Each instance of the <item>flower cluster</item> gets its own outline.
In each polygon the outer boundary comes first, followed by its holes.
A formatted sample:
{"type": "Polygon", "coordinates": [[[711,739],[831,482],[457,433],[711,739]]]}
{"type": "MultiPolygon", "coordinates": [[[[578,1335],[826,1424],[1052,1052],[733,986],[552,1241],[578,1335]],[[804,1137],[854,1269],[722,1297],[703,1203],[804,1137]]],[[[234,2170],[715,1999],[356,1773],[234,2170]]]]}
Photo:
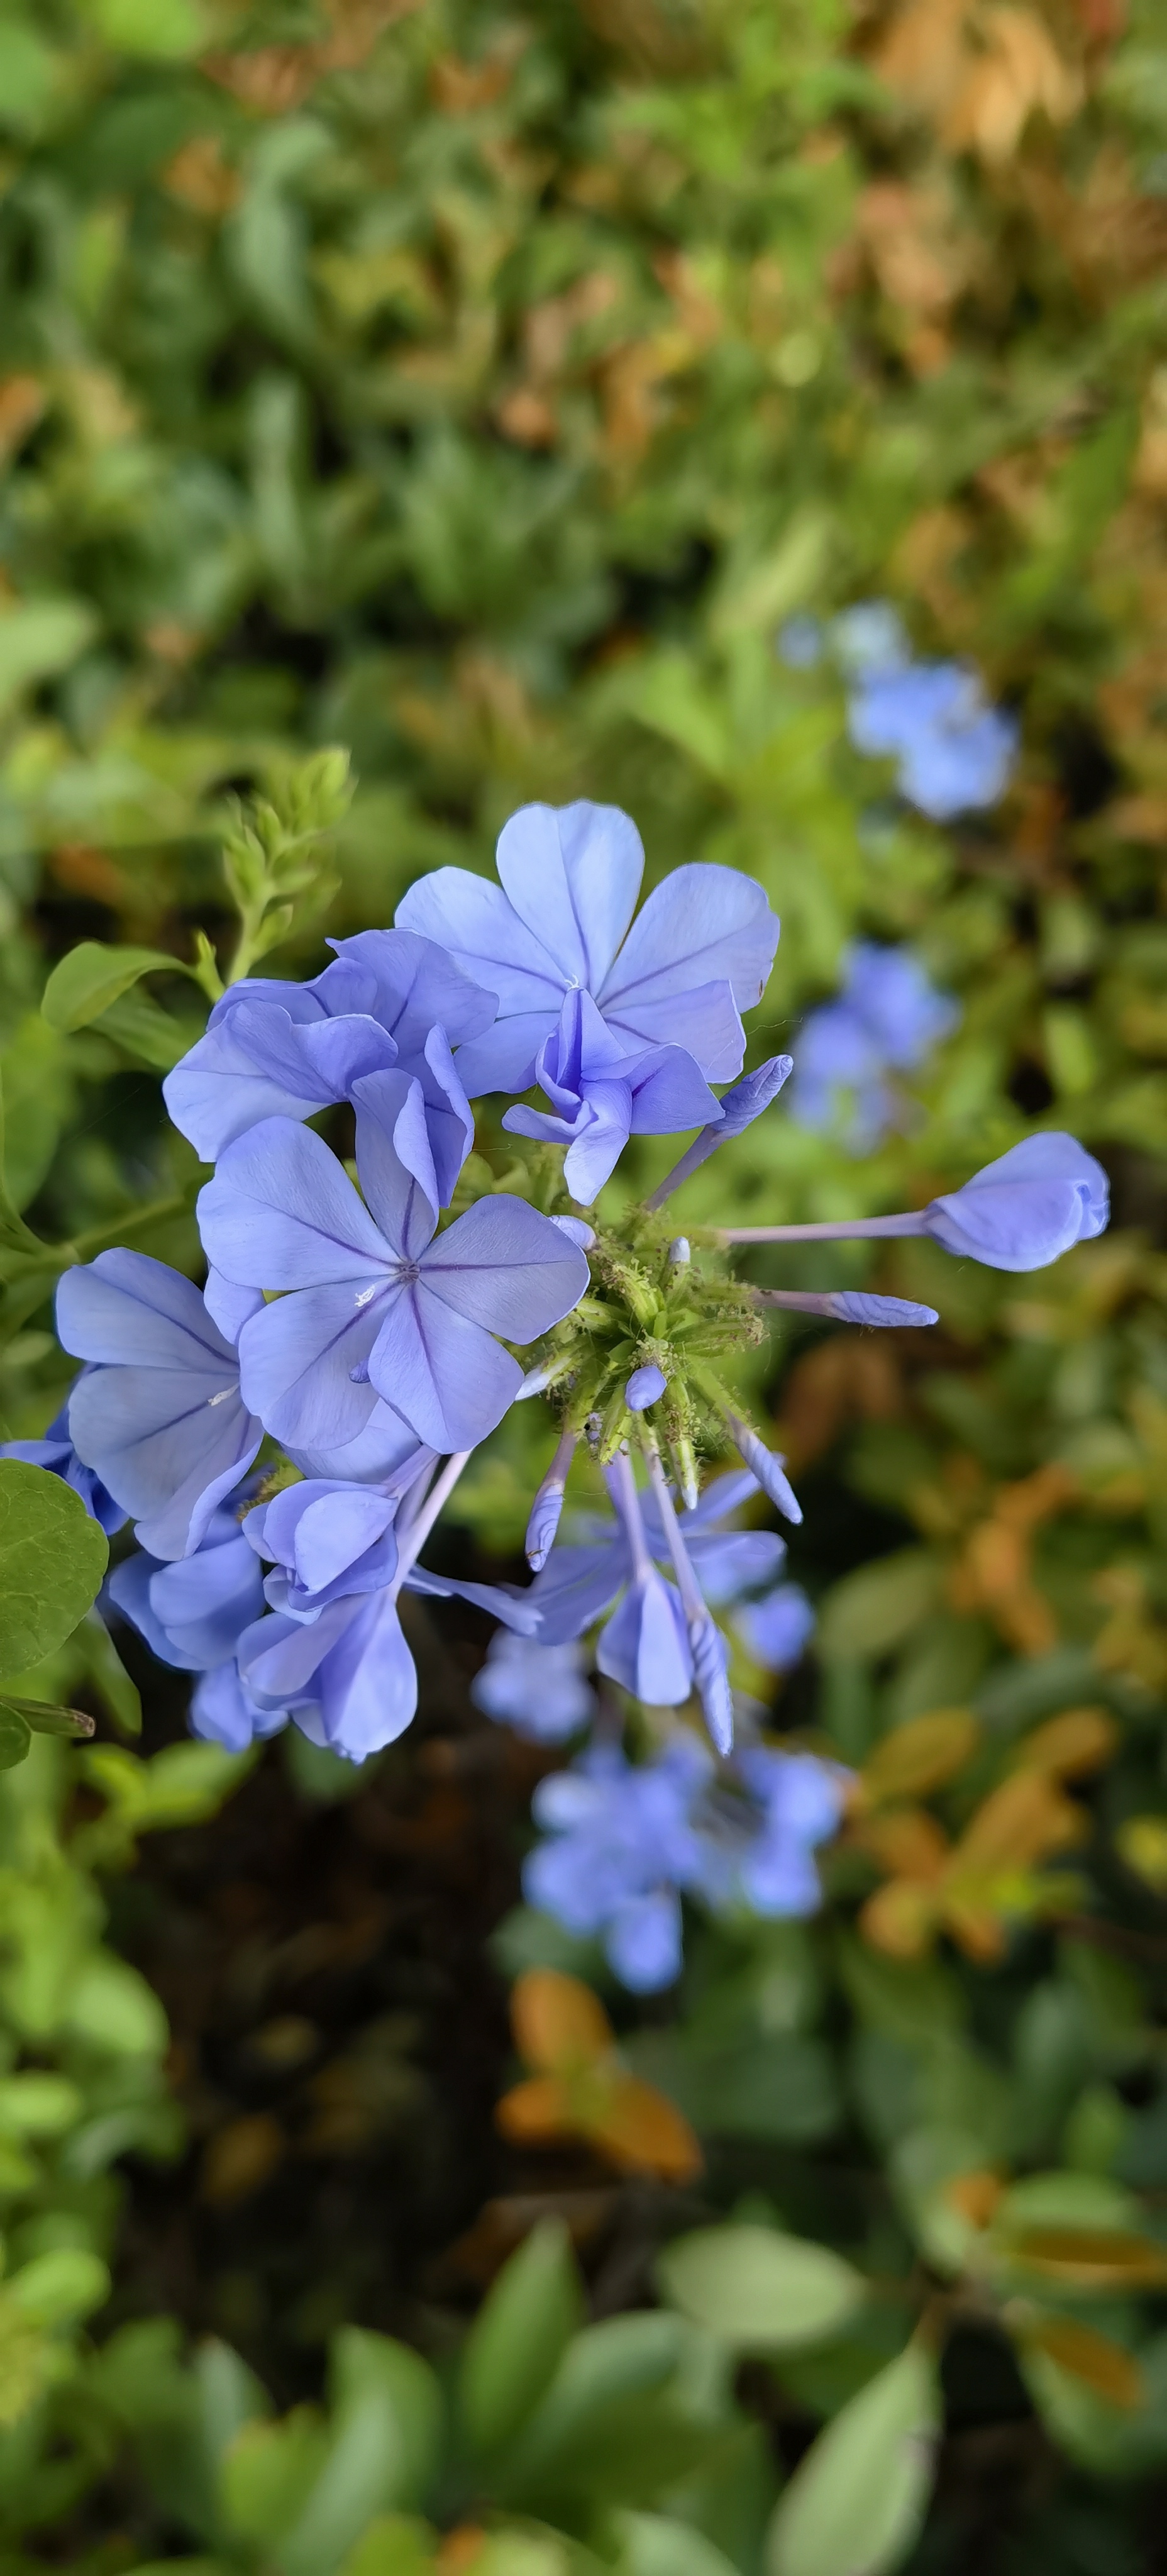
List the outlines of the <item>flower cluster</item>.
{"type": "Polygon", "coordinates": [[[741,1753],[719,1775],[695,1739],[681,1735],[655,1759],[634,1769],[615,1746],[596,1744],[567,1771],[545,1779],[535,1793],[534,1816],[544,1834],[524,1868],[524,1893],[532,1905],[551,1915],[576,1937],[599,1937],[613,1972],[634,1992],[655,1991],[675,1981],[682,1960],[682,1894],[690,1894],[721,1915],[742,1909],[765,1918],[805,1916],[821,1902],[814,1850],[834,1834],[842,1814],[847,1774],[813,1756],[757,1746],[741,1753]]]}
{"type": "Polygon", "coordinates": [[[869,942],[855,942],[843,959],[844,980],[837,998],[810,1013],[800,1030],[797,1069],[791,1096],[791,1113],[799,1124],[823,1132],[834,1127],[842,1110],[846,1142],[856,1155],[870,1151],[888,1130],[903,1123],[902,1104],[887,1075],[913,1070],[923,1063],[933,1046],[958,1024],[961,1008],[952,997],[934,989],[921,965],[904,950],[869,942]]]}
{"type": "Polygon", "coordinates": [[[793,667],[810,667],[830,648],[848,680],[848,727],[855,747],[868,755],[895,759],[897,785],[904,798],[935,821],[994,804],[1005,791],[1016,760],[1019,732],[1014,718],[987,703],[980,677],[962,664],[915,662],[902,622],[888,602],[861,602],[835,619],[826,632],[811,618],[792,619],[779,636],[780,655],[793,667]]]}
{"type": "MultiPolygon", "coordinates": [[[[1021,1270],[1047,1261],[1106,1222],[1105,1175],[1072,1138],[1041,1133],[925,1209],[845,1224],[712,1230],[695,1250],[661,1211],[690,1172],[772,1106],[792,1067],[778,1056],[745,1075],[743,1014],[764,992],[779,930],[761,888],[731,867],[677,868],[637,911],[644,855],[632,822],[614,808],[524,808],[500,836],[497,883],[445,868],[412,887],[393,927],[341,941],[324,972],[303,985],[246,977],[218,997],[202,1037],[164,1084],[172,1120],[213,1170],[197,1201],[205,1286],[138,1252],[116,1248],[65,1272],[56,1304],[60,1341],[82,1364],[66,1409],[34,1453],[73,1484],[109,1531],[132,1519],[137,1547],[110,1577],[109,1599],[165,1661],[195,1673],[193,1728],[237,1748],[288,1723],[356,1762],[395,1739],[413,1716],[417,1679],[398,1615],[401,1591],[465,1591],[503,1623],[477,1692],[486,1711],[556,1741],[586,1724],[593,1704],[580,1649],[593,1630],[600,1676],[659,1711],[696,1701],[723,1762],[734,1738],[728,1646],[715,1614],[731,1606],[752,1661],[782,1670],[807,1641],[809,1606],[781,1577],[783,1544],[772,1531],[726,1528],[727,1516],[760,1493],[791,1522],[801,1517],[782,1465],[747,1421],[726,1373],[776,1305],[872,1324],[931,1324],[934,1310],[860,1292],[757,1290],[731,1276],[722,1254],[736,1241],[927,1233],[954,1253],[1021,1270]],[[531,1507],[528,1586],[452,1586],[421,1566],[422,1548],[468,1457],[516,1402],[540,1395],[558,1416],[556,1454],[531,1507]],[[594,1208],[629,1136],[679,1131],[692,1139],[648,1200],[610,1224],[594,1208]],[[603,1475],[613,1518],[559,1544],[558,1525],[572,1459],[583,1440],[603,1475]],[[534,1148],[503,1185],[474,1147],[473,1098],[511,1094],[501,1124],[534,1148]],[[702,1485],[703,1467],[736,1451],[744,1469],[702,1485]],[[351,1163],[309,1121],[321,1114],[351,1163]]],[[[787,1883],[778,1826],[733,1861],[739,1890],[787,1883]]],[[[771,1813],[757,1749],[743,1757],[732,1794],[771,1813]]]]}

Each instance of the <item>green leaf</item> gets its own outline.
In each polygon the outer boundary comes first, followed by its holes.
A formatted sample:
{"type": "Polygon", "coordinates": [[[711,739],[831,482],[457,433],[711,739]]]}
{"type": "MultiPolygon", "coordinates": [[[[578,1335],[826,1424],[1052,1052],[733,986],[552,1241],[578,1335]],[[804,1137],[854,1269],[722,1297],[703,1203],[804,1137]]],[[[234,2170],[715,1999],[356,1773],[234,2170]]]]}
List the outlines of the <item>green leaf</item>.
{"type": "Polygon", "coordinates": [[[459,2379],[459,2407],[470,2442],[480,2452],[494,2450],[514,2437],[543,2397],[583,2311],[580,2287],[567,2229],[561,2220],[542,2219],[499,2274],[471,2329],[464,2348],[459,2379]]]}
{"type": "Polygon", "coordinates": [[[16,1709],[0,1702],[0,1771],[14,1768],[27,1758],[31,1745],[31,1729],[16,1709]]]}
{"type": "Polygon", "coordinates": [[[0,709],[5,707],[26,687],[61,673],[80,656],[94,633],[97,621],[92,610],[79,600],[67,598],[41,598],[0,607],[0,709]]]}
{"type": "Polygon", "coordinates": [[[125,1734],[139,1735],[142,1727],[141,1696],[123,1664],[104,1621],[92,1611],[82,1623],[74,1638],[74,1645],[83,1661],[87,1680],[99,1696],[108,1714],[125,1734]]]}
{"type": "Polygon", "coordinates": [[[41,1700],[0,1693],[0,1704],[6,1712],[15,1713],[33,1732],[83,1742],[95,1734],[95,1720],[85,1712],[41,1700]]]}
{"type": "Polygon", "coordinates": [[[866,2283],[852,2266],[828,2248],[760,2226],[744,2225],[705,2229],[675,2240],[660,2257],[657,2269],[664,2296],[687,2317],[739,2351],[782,2353],[829,2338],[851,2317],[866,2295],[866,2283]]]}
{"type": "Polygon", "coordinates": [[[50,975],[41,1000],[41,1013],[50,1026],[61,1032],[74,1032],[109,1011],[144,975],[158,970],[180,975],[192,972],[183,962],[163,952],[130,946],[122,947],[86,940],[60,960],[50,975]]]}
{"type": "Polygon", "coordinates": [[[820,1618],[818,1647],[827,1660],[848,1662],[881,1655],[895,1647],[931,1608],[937,1596],[940,1574],[937,1561],[928,1550],[913,1548],[894,1553],[843,1578],[827,1595],[820,1618]]]}
{"type": "Polygon", "coordinates": [[[618,2576],[738,2576],[729,2559],[702,2532],[668,2517],[642,2512],[624,2511],[612,2517],[622,2550],[618,2563],[618,2576]]]}
{"type": "Polygon", "coordinates": [[[397,2514],[377,2516],[368,2526],[342,2564],[341,2576],[427,2576],[434,2568],[437,2536],[432,2527],[417,2517],[397,2514]]]}
{"type": "Polygon", "coordinates": [[[939,2417],[939,2392],[934,2362],[915,2342],[844,2407],[804,2456],[776,2508],[767,2537],[766,2576],[883,2576],[902,2562],[922,2526],[932,2482],[932,2454],[939,2417]]]}
{"type": "Polygon", "coordinates": [[[113,51],[162,60],[180,60],[197,53],[207,40],[207,27],[192,0],[88,0],[87,14],[91,17],[104,44],[113,51]]]}
{"type": "Polygon", "coordinates": [[[160,1074],[168,1073],[203,1033],[203,1023],[193,1026],[188,1022],[174,1019],[145,992],[133,991],[126,993],[97,1019],[93,1026],[136,1059],[160,1074]]]}
{"type": "Polygon", "coordinates": [[[103,2305],[110,2295],[111,2283],[108,2268],[97,2255],[81,2247],[57,2247],[43,2253],[22,2267],[6,2284],[8,2294],[32,2323],[47,2328],[77,2322],[103,2305]]]}
{"type": "Polygon", "coordinates": [[[89,1609],[104,1575],[109,1552],[106,1538],[77,1495],[58,1477],[22,1461],[4,1459],[0,1461],[0,1675],[24,1673],[64,1641],[89,1609]]]}

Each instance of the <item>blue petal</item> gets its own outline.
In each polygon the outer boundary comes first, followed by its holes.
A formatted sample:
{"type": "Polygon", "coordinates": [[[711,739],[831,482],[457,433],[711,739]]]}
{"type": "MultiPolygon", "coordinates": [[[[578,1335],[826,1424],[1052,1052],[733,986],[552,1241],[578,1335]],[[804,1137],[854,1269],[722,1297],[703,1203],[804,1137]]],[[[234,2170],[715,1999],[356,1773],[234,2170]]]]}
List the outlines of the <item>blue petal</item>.
{"type": "Polygon", "coordinates": [[[572,1310],[586,1290],[590,1276],[586,1256],[561,1230],[523,1201],[500,1192],[477,1202],[435,1239],[421,1260],[422,1277],[427,1291],[466,1318],[519,1344],[531,1341],[572,1310]]]}
{"type": "Polygon", "coordinates": [[[57,1290],[58,1331],[65,1346],[94,1362],[79,1376],[69,1402],[70,1435],[79,1454],[125,1511],[136,1517],[140,1542],[158,1557],[175,1559],[196,1549],[217,1504],[238,1482],[257,1453],[262,1429],[241,1401],[237,1359],[190,1281],[149,1258],[119,1249],[99,1256],[92,1266],[66,1273],[57,1290]]]}
{"type": "Polygon", "coordinates": [[[678,1705],[689,1697],[693,1682],[693,1665],[683,1610],[677,1592],[653,1571],[636,1580],[601,1634],[597,1649],[597,1668],[649,1706],[678,1705]]]}
{"type": "Polygon", "coordinates": [[[348,1097],[354,1079],[396,1062],[398,1050],[391,1036],[369,1016],[297,1023],[282,1005],[241,999],[214,1024],[164,1080],[163,1089],[169,1114],[203,1161],[214,1161],[229,1144],[264,1119],[278,1114],[301,1120],[326,1104],[348,1097]]]}
{"type": "Polygon", "coordinates": [[[227,1150],[214,1176],[198,1196],[198,1222],[208,1260],[231,1280],[271,1291],[323,1286],[345,1279],[382,1283],[390,1254],[382,1237],[335,1156],[314,1132],[280,1118],[264,1121],[227,1150]]]}
{"type": "Polygon", "coordinates": [[[725,979],[738,1011],[753,1007],[761,997],[773,963],[779,927],[761,888],[750,877],[731,869],[696,862],[675,870],[651,893],[597,996],[608,1024],[637,1029],[654,1040],[670,1037],[689,1046],[710,1078],[730,1079],[740,1066],[740,1054],[726,1072],[707,1060],[679,1015],[671,1031],[657,1025],[645,1029],[644,1011],[725,979]]]}
{"type": "Polygon", "coordinates": [[[421,1085],[415,1078],[398,1071],[378,1074],[355,1085],[357,1167],[364,1196],[373,1217],[394,1254],[409,1262],[417,1261],[431,1239],[437,1221],[439,1195],[421,1085]]]}
{"type": "Polygon", "coordinates": [[[1045,1267],[1080,1240],[1093,1238],[1107,1226],[1109,1210],[1108,1181],[1102,1166],[1070,1135],[1052,1132],[1031,1136],[989,1165],[959,1191],[936,1198],[925,1212],[927,1231],[949,1251],[1007,1270],[1017,1271],[1045,1267]]]}
{"type": "Polygon", "coordinates": [[[498,876],[520,920],[550,953],[565,981],[597,991],[612,962],[634,914],[644,867],[644,849],[635,825],[621,809],[580,800],[561,809],[537,803],[520,809],[504,826],[497,847],[498,876]]]}
{"type": "MultiPolygon", "coordinates": [[[[378,1545],[391,1532],[397,1502],[370,1488],[309,1479],[274,1497],[271,1502],[252,1511],[244,1525],[245,1541],[259,1554],[290,1569],[304,1593],[317,1594],[355,1570],[362,1559],[375,1550],[384,1581],[391,1579],[397,1559],[395,1542],[386,1550],[378,1545]]],[[[369,1588],[364,1582],[352,1588],[369,1588]]]]}
{"type": "MultiPolygon", "coordinates": [[[[393,1294],[368,1362],[371,1383],[411,1425],[419,1439],[442,1453],[473,1447],[497,1425],[516,1396],[523,1377],[517,1363],[484,1328],[429,1291],[427,1273],[417,1283],[393,1294]]],[[[448,1242],[456,1227],[440,1240],[448,1242]]]]}
{"type": "Polygon", "coordinates": [[[261,1310],[264,1302],[262,1289],[242,1287],[226,1278],[212,1266],[209,1270],[203,1293],[208,1312],[227,1341],[236,1346],[244,1323],[261,1310]]]}
{"type": "MultiPolygon", "coordinates": [[[[491,1025],[497,1011],[497,994],[463,974],[442,945],[404,929],[366,931],[332,943],[342,967],[358,966],[369,979],[368,993],[362,1004],[391,1032],[407,1070],[415,1070],[434,1025],[440,1025],[453,1046],[480,1035],[491,1025]]],[[[331,1006],[333,968],[318,978],[318,988],[331,1006]]]]}
{"type": "Polygon", "coordinates": [[[470,978],[497,993],[500,1018],[534,1013],[557,1019],[567,979],[542,940],[520,920],[502,887],[460,868],[442,868],[422,878],[410,888],[397,908],[397,924],[434,940],[470,978]]]}
{"type": "Polygon", "coordinates": [[[334,1751],[357,1763],[396,1740],[410,1723],[417,1707],[417,1676],[413,1658],[404,1636],[395,1603],[388,1593],[381,1593],[364,1605],[317,1670],[316,1686],[325,1742],[334,1751]]]}
{"type": "Polygon", "coordinates": [[[189,1716],[190,1730],[199,1740],[217,1742],[232,1753],[245,1751],[254,1740],[267,1738],[281,1730],[288,1722],[285,1710],[262,1711],[243,1684],[233,1660],[202,1677],[193,1694],[189,1716]]]}
{"type": "Polygon", "coordinates": [[[622,1984],[633,1993],[656,1993],[677,1981],[682,1965],[682,1917],[679,1897],[674,1890],[661,1888],[628,1900],[616,1912],[606,1936],[605,1947],[609,1963],[622,1984]]]}
{"type": "Polygon", "coordinates": [[[242,1330],[239,1349],[241,1381],[248,1403],[275,1438],[300,1450],[337,1449],[366,1431],[376,1403],[376,1389],[352,1371],[366,1368],[389,1304],[403,1295],[382,1275],[383,1286],[372,1294],[357,1280],[303,1290],[268,1303],[242,1330]]]}

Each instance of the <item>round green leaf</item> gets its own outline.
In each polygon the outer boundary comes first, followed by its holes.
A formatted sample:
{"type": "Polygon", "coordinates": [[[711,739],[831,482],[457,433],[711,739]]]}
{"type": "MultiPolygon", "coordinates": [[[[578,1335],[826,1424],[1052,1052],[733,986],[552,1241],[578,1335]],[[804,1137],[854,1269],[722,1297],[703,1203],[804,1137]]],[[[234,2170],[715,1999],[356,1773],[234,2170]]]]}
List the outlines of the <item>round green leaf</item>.
{"type": "Polygon", "coordinates": [[[89,1609],[104,1575],[108,1554],[107,1540],[78,1497],[60,1478],[22,1461],[4,1459],[0,1461],[0,1675],[23,1673],[62,1643],[89,1609]]]}
{"type": "Polygon", "coordinates": [[[68,1032],[84,1027],[109,1009],[145,975],[153,971],[186,972],[183,962],[161,952],[130,946],[118,947],[95,941],[85,941],[62,958],[49,976],[41,1002],[42,1017],[57,1031],[68,1032]]]}
{"type": "Polygon", "coordinates": [[[659,2260],[658,2271],[665,2297],[687,2317],[737,2349],[750,2352],[790,2352],[834,2335],[863,2300],[867,2289],[860,2273],[830,2249],[753,2224],[704,2229],[673,2242],[659,2260]]]}
{"type": "Polygon", "coordinates": [[[95,2253],[83,2248],[58,2247],[38,2255],[12,2276],[7,2285],[10,2297],[33,2323],[46,2328],[76,2322],[102,2306],[110,2294],[110,2276],[107,2266],[95,2253]]]}
{"type": "Polygon", "coordinates": [[[775,2509],[767,2537],[766,2576],[887,2576],[906,2556],[921,2529],[931,2488],[934,2438],[939,2418],[938,2377],[930,2355],[913,2343],[839,2412],[804,2457],[775,2509]]]}

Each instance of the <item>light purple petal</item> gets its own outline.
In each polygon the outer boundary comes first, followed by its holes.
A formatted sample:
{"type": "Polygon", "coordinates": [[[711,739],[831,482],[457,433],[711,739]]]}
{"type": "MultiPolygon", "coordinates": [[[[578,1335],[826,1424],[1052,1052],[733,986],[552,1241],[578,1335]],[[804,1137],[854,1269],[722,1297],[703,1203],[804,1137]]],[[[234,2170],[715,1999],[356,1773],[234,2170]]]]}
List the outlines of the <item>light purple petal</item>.
{"type": "Polygon", "coordinates": [[[389,1249],[335,1156],[315,1133],[283,1118],[265,1121],[229,1148],[198,1200],[198,1225],[209,1261],[230,1279],[272,1291],[320,1287],[344,1280],[383,1283],[389,1249]]]}
{"type": "Polygon", "coordinates": [[[337,1449],[366,1431],[377,1397],[366,1376],[352,1376],[366,1367],[389,1301],[402,1294],[387,1282],[371,1299],[358,1281],[308,1289],[273,1301],[243,1327],[239,1351],[241,1378],[247,1402],[274,1437],[302,1449],[337,1449]]]}
{"type": "Polygon", "coordinates": [[[416,1436],[394,1409],[376,1397],[363,1429],[352,1442],[319,1448],[286,1447],[291,1462],[308,1478],[375,1484],[403,1493],[434,1460],[434,1452],[417,1442],[416,1436]]]}
{"type": "Polygon", "coordinates": [[[233,1753],[247,1749],[253,1740],[268,1738],[287,1725],[285,1710],[261,1711],[241,1682],[235,1662],[231,1661],[202,1677],[193,1695],[189,1716],[190,1731],[200,1740],[217,1742],[233,1753]]]}
{"type": "Polygon", "coordinates": [[[693,1682],[693,1665],[683,1610],[677,1592],[655,1572],[634,1583],[601,1634],[597,1649],[598,1670],[650,1706],[678,1705],[689,1697],[693,1682]]]}
{"type": "MultiPolygon", "coordinates": [[[[432,1029],[440,1024],[453,1046],[478,1036],[492,1024],[497,1008],[497,994],[465,976],[451,959],[446,946],[403,929],[366,931],[331,943],[342,966],[359,966],[371,980],[371,993],[364,1006],[392,1033],[407,1069],[414,1070],[432,1029]]],[[[322,991],[328,986],[334,970],[328,968],[318,982],[322,991]]]]}
{"type": "Polygon", "coordinates": [[[428,1034],[423,1051],[411,1069],[416,1071],[425,1100],[427,1124],[441,1205],[448,1205],[474,1139],[475,1122],[445,1029],[436,1025],[428,1034]]]}
{"type": "Polygon", "coordinates": [[[417,1676],[413,1658],[403,1634],[395,1604],[389,1593],[380,1593],[364,1605],[317,1670],[316,1683],[325,1740],[332,1750],[357,1763],[396,1740],[410,1723],[417,1707],[417,1676]]]}
{"type": "Polygon", "coordinates": [[[371,1383],[414,1429],[419,1439],[442,1453],[473,1447],[495,1428],[515,1398],[523,1377],[517,1363],[482,1326],[431,1292],[426,1272],[419,1282],[395,1293],[368,1361],[371,1383]]]}
{"type": "Polygon", "coordinates": [[[719,1124],[721,1109],[692,1055],[680,1044],[654,1049],[624,1071],[633,1096],[632,1131],[639,1134],[673,1133],[698,1124],[719,1124]]]}
{"type": "Polygon", "coordinates": [[[621,809],[580,800],[561,809],[537,803],[520,809],[503,828],[497,847],[498,876],[519,918],[550,953],[566,981],[598,991],[632,919],[643,873],[645,852],[635,825],[621,809]]]}
{"type": "MultiPolygon", "coordinates": [[[[585,1255],[562,1231],[524,1202],[502,1192],[478,1201],[432,1242],[421,1263],[425,1289],[463,1317],[520,1344],[532,1340],[572,1310],[586,1290],[590,1276],[585,1255]]],[[[383,1390],[395,1404],[398,1399],[388,1386],[383,1390]]]]}
{"type": "Polygon", "coordinates": [[[397,906],[397,925],[434,940],[470,979],[497,993],[500,1017],[510,1018],[519,1013],[544,1013],[557,1020],[567,978],[542,940],[519,919],[502,886],[458,868],[443,868],[417,880],[397,906]]]}
{"type": "Polygon", "coordinates": [[[771,971],[780,927],[758,883],[738,870],[695,862],[676,869],[650,894],[598,996],[607,1020],[637,1018],[640,1003],[678,996],[721,977],[729,981],[738,1011],[753,1007],[759,1001],[771,971]]]}
{"type": "Polygon", "coordinates": [[[393,1253],[408,1261],[416,1262],[431,1239],[437,1219],[439,1195],[421,1085],[401,1070],[375,1075],[355,1085],[357,1166],[362,1190],[371,1213],[393,1253]]]}
{"type": "Polygon", "coordinates": [[[497,1091],[522,1092],[534,1084],[536,1061],[541,1047],[554,1030],[559,1014],[559,996],[545,1010],[519,1012],[500,1020],[482,1036],[458,1049],[457,1070],[469,1099],[497,1091]]]}
{"type": "Polygon", "coordinates": [[[232,1346],[236,1346],[244,1323],[262,1308],[264,1301],[261,1289],[243,1287],[226,1279],[222,1273],[210,1267],[203,1293],[207,1310],[221,1333],[232,1346]]]}
{"type": "Polygon", "coordinates": [[[202,1295],[193,1283],[167,1265],[142,1254],[119,1248],[99,1254],[92,1264],[65,1271],[56,1291],[57,1333],[65,1349],[90,1362],[182,1369],[195,1364],[217,1369],[220,1380],[233,1374],[234,1351],[208,1312],[202,1295]]]}
{"type": "Polygon", "coordinates": [[[630,1054],[639,1054],[647,1046],[682,1044],[691,1053],[702,1074],[711,1081],[725,1081],[740,1072],[745,1050],[745,1033],[728,981],[723,979],[673,995],[638,991],[604,1006],[610,1024],[630,1054]]]}
{"type": "Polygon", "coordinates": [[[1080,1240],[1096,1237],[1107,1225],[1109,1210],[1108,1180],[1102,1166],[1073,1138],[1057,1131],[1027,1138],[978,1174],[959,1191],[936,1198],[925,1212],[927,1231],[948,1250],[1006,1270],[1026,1270],[1046,1266],[1080,1240]]]}

